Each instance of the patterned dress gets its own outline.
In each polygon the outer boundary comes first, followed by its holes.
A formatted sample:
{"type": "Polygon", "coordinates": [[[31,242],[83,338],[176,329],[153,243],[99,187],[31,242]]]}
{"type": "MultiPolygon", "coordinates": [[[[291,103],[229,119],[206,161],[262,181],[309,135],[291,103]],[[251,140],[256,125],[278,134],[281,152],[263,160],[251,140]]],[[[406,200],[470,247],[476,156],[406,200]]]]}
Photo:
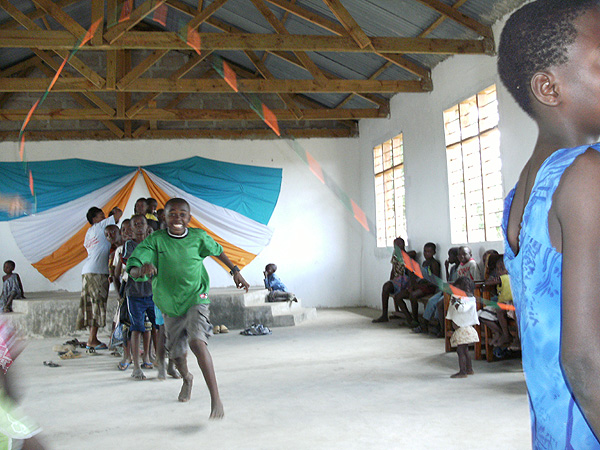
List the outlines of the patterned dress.
{"type": "MultiPolygon", "coordinates": [[[[528,202],[524,211],[519,239],[519,252],[515,256],[505,237],[515,189],[510,192],[505,201],[503,224],[505,239],[505,264],[509,272],[522,344],[522,357],[530,405],[533,448],[542,450],[563,449],[587,450],[600,449],[600,445],[586,421],[569,387],[560,363],[560,353],[562,310],[561,274],[562,270],[562,254],[556,252],[550,241],[547,218],[552,202],[553,195],[565,170],[572,164],[576,157],[585,152],[589,146],[557,150],[543,164],[538,173],[528,202]]],[[[600,143],[592,147],[600,152],[600,143]]]]}

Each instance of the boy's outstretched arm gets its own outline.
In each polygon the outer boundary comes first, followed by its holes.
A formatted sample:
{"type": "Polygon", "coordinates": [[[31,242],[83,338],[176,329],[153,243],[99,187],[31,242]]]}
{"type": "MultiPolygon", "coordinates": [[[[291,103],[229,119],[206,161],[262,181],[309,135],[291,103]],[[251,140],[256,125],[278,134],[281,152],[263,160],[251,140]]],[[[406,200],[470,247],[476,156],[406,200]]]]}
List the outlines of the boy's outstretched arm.
{"type": "Polygon", "coordinates": [[[232,273],[235,286],[240,289],[244,288],[247,293],[250,286],[243,277],[240,272],[239,268],[233,264],[223,251],[217,258],[222,262],[230,269],[230,273],[232,273]]]}
{"type": "MultiPolygon", "coordinates": [[[[562,248],[556,248],[563,253],[562,289],[561,364],[571,389],[586,418],[597,438],[600,438],[600,353],[600,341],[597,337],[600,320],[600,198],[600,153],[594,150],[588,150],[577,158],[573,164],[565,172],[553,199],[553,207],[559,224],[562,248]]],[[[549,219],[550,233],[552,237],[552,223],[549,219]]]]}

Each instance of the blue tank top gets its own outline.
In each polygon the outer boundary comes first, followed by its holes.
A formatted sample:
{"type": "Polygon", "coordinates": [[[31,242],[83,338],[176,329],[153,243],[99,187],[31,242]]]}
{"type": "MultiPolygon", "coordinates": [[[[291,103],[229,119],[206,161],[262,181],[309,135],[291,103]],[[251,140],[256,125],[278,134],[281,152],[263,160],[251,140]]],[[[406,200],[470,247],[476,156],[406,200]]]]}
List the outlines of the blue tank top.
{"type": "MultiPolygon", "coordinates": [[[[562,254],[557,252],[551,244],[547,217],[552,204],[552,198],[564,172],[574,161],[576,157],[585,152],[591,146],[558,150],[545,161],[538,172],[529,200],[524,210],[519,239],[519,252],[515,256],[506,238],[509,214],[515,191],[514,187],[506,198],[502,225],[505,238],[505,264],[509,272],[521,339],[523,364],[530,406],[533,448],[537,450],[564,449],[587,450],[600,449],[600,445],[586,421],[569,387],[560,362],[562,303],[562,254]]],[[[600,143],[591,147],[600,151],[600,143]]]]}

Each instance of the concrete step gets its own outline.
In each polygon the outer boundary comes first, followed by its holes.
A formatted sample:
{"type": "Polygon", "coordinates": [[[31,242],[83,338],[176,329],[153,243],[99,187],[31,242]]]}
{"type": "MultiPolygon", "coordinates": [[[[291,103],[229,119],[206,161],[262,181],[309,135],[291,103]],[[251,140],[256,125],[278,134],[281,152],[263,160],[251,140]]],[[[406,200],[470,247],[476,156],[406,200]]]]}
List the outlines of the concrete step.
{"type": "MultiPolygon", "coordinates": [[[[238,329],[244,329],[254,323],[261,323],[269,327],[286,326],[292,326],[316,316],[316,310],[312,308],[302,308],[301,303],[294,302],[290,305],[286,302],[265,303],[268,291],[261,287],[253,287],[247,293],[242,290],[231,288],[218,288],[211,290],[209,296],[211,301],[210,314],[210,321],[217,326],[222,324],[233,330],[238,329]]],[[[20,331],[29,336],[38,336],[51,337],[71,335],[75,330],[75,325],[80,298],[80,292],[66,292],[47,292],[27,293],[27,299],[13,301],[13,308],[16,313],[11,314],[12,320],[20,331]]],[[[107,324],[106,331],[110,331],[117,304],[116,294],[112,291],[109,296],[107,311],[107,324]]]]}

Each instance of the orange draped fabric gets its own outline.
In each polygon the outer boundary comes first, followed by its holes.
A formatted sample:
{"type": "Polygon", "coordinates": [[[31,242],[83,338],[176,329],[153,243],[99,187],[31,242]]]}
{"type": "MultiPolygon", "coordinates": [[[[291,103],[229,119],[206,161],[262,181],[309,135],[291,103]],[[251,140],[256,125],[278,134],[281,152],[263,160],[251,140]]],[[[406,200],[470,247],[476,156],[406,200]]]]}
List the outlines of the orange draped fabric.
{"type": "MultiPolygon", "coordinates": [[[[239,267],[240,269],[249,264],[256,256],[228,242],[201,224],[196,218],[192,217],[190,223],[190,227],[203,229],[205,231],[217,242],[223,247],[225,253],[233,263],[239,267]]],[[[154,183],[143,169],[141,170],[143,176],[151,196],[156,199],[159,206],[163,208],[166,203],[170,198],[163,190],[154,183]]],[[[229,272],[229,269],[219,260],[213,257],[213,259],[229,272]]]]}
{"type": "MultiPolygon", "coordinates": [[[[59,248],[51,254],[32,265],[49,280],[54,281],[86,258],[87,253],[83,245],[84,241],[85,235],[90,226],[89,224],[85,224],[81,229],[59,248]]],[[[137,172],[126,185],[104,206],[103,210],[107,213],[115,207],[118,207],[123,210],[125,208],[134,186],[137,175],[137,172]]]]}

